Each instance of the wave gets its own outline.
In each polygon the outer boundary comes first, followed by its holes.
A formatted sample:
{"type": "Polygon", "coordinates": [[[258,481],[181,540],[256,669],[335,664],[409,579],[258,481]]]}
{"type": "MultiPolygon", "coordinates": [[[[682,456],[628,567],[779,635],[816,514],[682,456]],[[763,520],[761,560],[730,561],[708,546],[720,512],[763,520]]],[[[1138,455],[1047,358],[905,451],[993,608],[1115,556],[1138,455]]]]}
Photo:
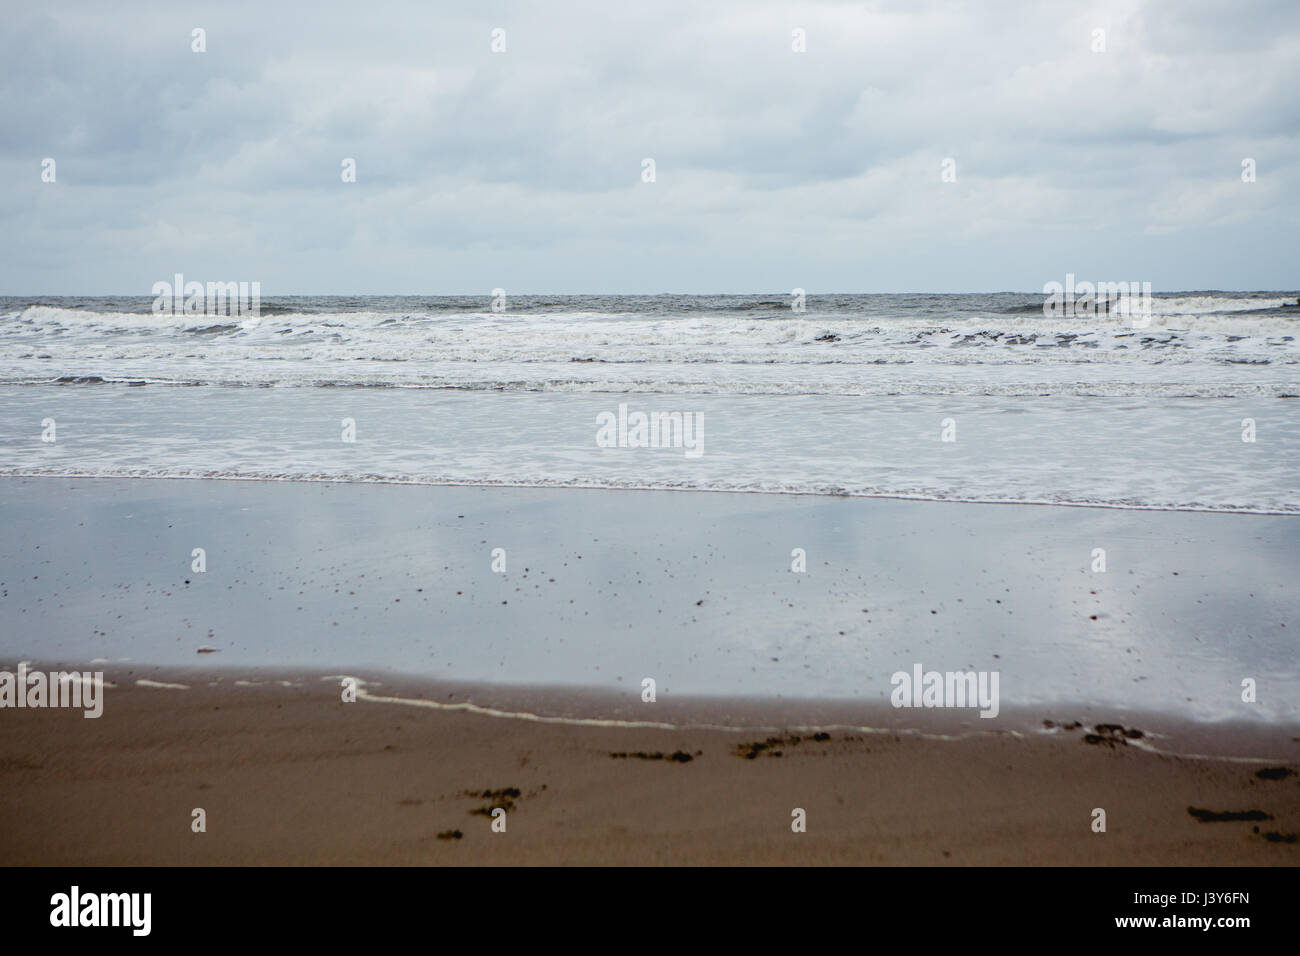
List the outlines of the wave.
{"type": "Polygon", "coordinates": [[[884,395],[1125,395],[1163,397],[1288,397],[1300,391],[1300,310],[1279,295],[1187,293],[1156,300],[1156,311],[1141,328],[1125,317],[1100,315],[1045,317],[1040,296],[833,297],[807,313],[793,313],[772,296],[642,299],[540,297],[497,314],[482,299],[399,301],[402,311],[361,298],[350,312],[337,299],[322,303],[247,319],[199,315],[157,316],[148,313],[29,303],[0,323],[0,384],[90,386],[109,384],[530,391],[884,395]]]}
{"type": "Polygon", "coordinates": [[[143,468],[104,468],[92,470],[54,467],[37,469],[0,468],[0,477],[37,478],[119,479],[264,481],[347,484],[378,484],[444,487],[554,488],[627,491],[668,491],[819,496],[1006,505],[1024,505],[1171,512],[1215,513],[1283,516],[1300,515],[1300,505],[1268,507],[1250,504],[1166,502],[1062,495],[1051,497],[974,495],[928,491],[923,493],[872,487],[851,488],[807,482],[746,482],[670,480],[590,479],[436,476],[409,477],[371,473],[323,473],[276,471],[261,472],[143,468]]]}
{"type": "Polygon", "coordinates": [[[941,343],[944,337],[977,336],[976,340],[998,345],[1039,344],[1043,336],[1102,342],[1143,334],[1172,334],[1287,338],[1300,332],[1300,308],[1200,309],[1189,299],[1136,318],[1121,315],[1043,316],[1041,308],[1000,313],[947,314],[940,317],[908,315],[846,316],[787,314],[766,317],[711,313],[665,317],[632,316],[593,312],[459,312],[438,314],[367,312],[265,314],[259,317],[176,316],[31,307],[0,326],[0,347],[30,345],[36,339],[52,345],[61,341],[174,344],[179,350],[199,336],[230,345],[265,346],[301,343],[316,334],[354,345],[382,347],[494,346],[504,351],[546,347],[618,349],[637,345],[680,348],[712,346],[736,352],[747,346],[792,346],[841,352],[857,347],[941,343]]]}
{"type": "MultiPolygon", "coordinates": [[[[706,395],[890,397],[927,396],[1029,398],[1062,397],[1097,398],[1129,398],[1158,400],[1233,399],[1300,399],[1300,381],[1247,382],[1232,380],[1215,382],[1171,381],[993,381],[893,380],[880,382],[795,380],[783,381],[716,378],[694,381],[659,378],[629,379],[622,378],[556,379],[544,376],[533,379],[490,376],[480,379],[326,378],[311,373],[302,377],[250,377],[237,371],[228,376],[158,377],[95,375],[71,375],[54,377],[0,376],[0,387],[59,386],[125,386],[135,388],[307,389],[528,393],[706,395]]],[[[1257,367],[1263,363],[1223,361],[1223,365],[1257,367]]]]}
{"type": "MultiPolygon", "coordinates": [[[[318,303],[261,303],[259,317],[289,320],[289,324],[320,322],[359,328],[394,320],[438,319],[452,317],[508,320],[513,316],[566,320],[605,319],[616,321],[640,318],[657,321],[750,318],[760,321],[811,320],[849,320],[924,327],[944,321],[961,323],[1007,317],[1044,317],[1044,296],[1016,296],[1017,301],[1002,301],[1007,297],[935,296],[894,297],[856,296],[810,298],[803,312],[793,312],[790,299],[747,297],[742,301],[729,301],[727,297],[670,297],[662,302],[653,297],[533,297],[511,300],[504,312],[494,311],[487,297],[460,297],[444,300],[400,300],[401,308],[377,306],[394,301],[365,298],[318,303]]],[[[3,317],[31,325],[186,328],[212,324],[215,317],[244,320],[239,314],[155,315],[149,308],[109,309],[39,303],[7,312],[3,317]]],[[[1151,298],[1151,312],[1156,316],[1230,315],[1240,313],[1267,313],[1293,309],[1300,318],[1300,306],[1295,295],[1164,294],[1151,298]]],[[[1103,313],[1094,319],[1103,326],[1109,319],[1103,313]]]]}
{"type": "Polygon", "coordinates": [[[1243,298],[1208,295],[1160,297],[1152,299],[1153,311],[1165,315],[1195,315],[1221,313],[1265,311],[1286,308],[1295,308],[1300,317],[1300,306],[1296,297],[1282,298],[1243,298]]]}

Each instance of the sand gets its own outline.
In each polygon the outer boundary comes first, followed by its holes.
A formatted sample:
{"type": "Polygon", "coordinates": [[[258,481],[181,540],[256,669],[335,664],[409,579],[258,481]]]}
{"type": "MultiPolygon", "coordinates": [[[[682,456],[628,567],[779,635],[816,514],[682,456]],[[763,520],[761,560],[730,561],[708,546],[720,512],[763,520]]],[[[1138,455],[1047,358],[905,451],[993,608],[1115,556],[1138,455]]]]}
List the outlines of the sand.
{"type": "MultiPolygon", "coordinates": [[[[18,865],[399,864],[869,864],[1294,865],[1300,862],[1300,775],[1300,741],[1275,736],[1269,744],[1286,762],[1189,758],[1145,750],[1116,730],[1089,744],[1090,727],[1042,732],[924,734],[843,730],[673,729],[553,722],[381,702],[365,696],[421,697],[447,705],[467,700],[542,713],[579,713],[574,697],[559,691],[515,689],[494,702],[488,690],[448,685],[365,685],[358,701],[343,703],[338,679],[265,673],[241,684],[234,674],[147,672],[153,684],[184,684],[189,690],[136,684],[143,670],[110,672],[103,717],[93,721],[72,710],[6,710],[0,717],[0,861],[18,865]],[[505,808],[505,832],[493,832],[490,812],[505,808]],[[1106,832],[1093,832],[1094,809],[1106,810],[1106,832]],[[806,811],[806,832],[792,832],[795,809],[806,811]],[[193,832],[194,809],[205,810],[206,832],[193,832]],[[1260,819],[1214,821],[1226,812],[1260,819]]],[[[677,704],[652,716],[670,722],[751,721],[760,713],[797,719],[791,705],[734,709],[702,700],[677,704]]]]}

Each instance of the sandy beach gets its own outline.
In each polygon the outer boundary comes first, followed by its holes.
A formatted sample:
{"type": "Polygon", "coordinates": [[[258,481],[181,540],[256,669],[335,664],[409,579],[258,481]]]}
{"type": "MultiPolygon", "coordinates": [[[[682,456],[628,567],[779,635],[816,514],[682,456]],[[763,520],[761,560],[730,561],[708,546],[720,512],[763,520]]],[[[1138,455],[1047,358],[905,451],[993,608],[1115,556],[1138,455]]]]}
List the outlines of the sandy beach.
{"type": "Polygon", "coordinates": [[[1300,727],[1286,625],[1294,623],[1297,518],[766,495],[216,481],[38,479],[0,481],[9,533],[0,544],[0,670],[103,672],[102,715],[87,720],[78,709],[6,706],[0,717],[0,858],[15,864],[203,864],[422,863],[1295,864],[1300,850],[1300,727]],[[897,706],[892,678],[922,668],[999,677],[995,705],[897,706]],[[1252,553],[1260,571],[1247,591],[1217,573],[1220,553],[1252,553]],[[1089,547],[1102,542],[1115,556],[1106,574],[1088,570],[1089,547]],[[790,570],[793,546],[806,549],[808,571],[790,570]],[[1241,677],[1257,679],[1258,699],[1244,703],[1241,677]],[[494,808],[506,810],[506,832],[492,831],[494,808]],[[494,547],[506,552],[505,571],[494,571],[494,547]],[[201,807],[207,831],[190,830],[201,807]]]}
{"type": "MultiPolygon", "coordinates": [[[[374,701],[341,702],[337,677],[262,675],[255,684],[230,675],[110,672],[104,716],[96,721],[59,709],[10,711],[0,723],[0,857],[10,864],[459,864],[867,864],[1294,865],[1299,861],[1300,741],[1275,735],[1268,746],[1290,761],[1195,759],[1147,751],[1121,732],[1082,727],[1035,733],[920,733],[850,730],[673,729],[539,720],[374,701]],[[491,810],[506,809],[506,832],[492,832],[491,810]],[[790,829],[795,808],[806,810],[806,833],[790,829]],[[1095,808],[1106,809],[1106,833],[1092,831],[1095,808]],[[191,831],[195,807],[206,812],[206,832],[191,831]]],[[[491,699],[483,687],[382,685],[368,693],[449,704],[491,699]]],[[[753,722],[761,712],[698,702],[655,713],[674,722],[753,722]]],[[[497,698],[502,709],[576,713],[572,694],[520,689],[497,698]]],[[[762,710],[769,717],[802,719],[795,706],[762,710]]]]}

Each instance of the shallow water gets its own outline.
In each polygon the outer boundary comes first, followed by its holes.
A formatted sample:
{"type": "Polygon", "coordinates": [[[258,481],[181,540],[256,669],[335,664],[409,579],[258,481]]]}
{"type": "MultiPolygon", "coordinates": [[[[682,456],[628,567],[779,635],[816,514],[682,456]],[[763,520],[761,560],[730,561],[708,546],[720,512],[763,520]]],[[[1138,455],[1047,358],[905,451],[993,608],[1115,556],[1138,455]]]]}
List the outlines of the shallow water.
{"type": "Polygon", "coordinates": [[[1043,704],[1046,716],[1069,717],[1069,705],[1172,714],[1204,720],[1300,721],[1300,661],[1293,648],[1300,617],[1300,519],[1285,517],[727,494],[373,486],[248,482],[82,480],[0,479],[0,657],[84,663],[96,658],[185,667],[372,668],[460,681],[577,685],[635,695],[650,676],[662,694],[839,699],[888,704],[893,673],[912,669],[998,671],[1003,708],[1043,704]],[[1092,571],[1094,548],[1106,548],[1107,571],[1092,571]],[[1242,702],[1241,681],[1257,684],[1257,703],[1242,702]],[[196,547],[205,548],[207,571],[191,570],[196,547]],[[504,548],[505,573],[492,572],[493,549],[504,548]],[[795,548],[805,551],[807,572],[791,571],[795,548]]]}

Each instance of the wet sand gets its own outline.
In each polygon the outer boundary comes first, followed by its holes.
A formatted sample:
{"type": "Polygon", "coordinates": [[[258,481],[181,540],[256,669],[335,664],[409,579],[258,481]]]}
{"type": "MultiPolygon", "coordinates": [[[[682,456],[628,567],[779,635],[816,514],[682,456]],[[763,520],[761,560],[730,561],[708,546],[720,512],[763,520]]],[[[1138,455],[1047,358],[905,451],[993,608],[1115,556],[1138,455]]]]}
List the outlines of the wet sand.
{"type": "Polygon", "coordinates": [[[892,673],[913,669],[998,672],[1003,706],[1072,701],[1216,720],[1300,721],[1300,663],[1293,649],[1300,623],[1300,517],[1193,513],[780,495],[243,481],[0,479],[0,657],[83,662],[95,659],[190,667],[370,668],[447,680],[573,686],[625,694],[653,677],[661,695],[890,700],[892,673]],[[1245,678],[1256,683],[1255,702],[1241,700],[1245,678]],[[1105,572],[1093,571],[1096,550],[1105,550],[1105,572]],[[203,550],[204,571],[194,571],[195,549],[203,550]]]}
{"type": "MultiPolygon", "coordinates": [[[[610,713],[605,701],[583,706],[573,694],[517,688],[500,696],[466,686],[364,684],[358,701],[343,703],[340,676],[264,674],[256,677],[143,670],[109,672],[103,717],[88,720],[73,710],[7,710],[0,717],[0,858],[10,864],[871,864],[1294,865],[1300,862],[1300,739],[1274,734],[1255,760],[1202,759],[1151,751],[1120,729],[1072,726],[1032,732],[956,727],[949,713],[926,731],[779,729],[781,721],[853,716],[818,704],[763,707],[680,701],[666,708],[627,704],[618,720],[696,724],[686,729],[583,723],[583,713],[610,713]],[[390,697],[453,706],[468,701],[508,713],[560,715],[551,721],[381,701],[390,697]],[[505,809],[505,832],[493,832],[491,812],[505,809]],[[206,812],[206,832],[192,832],[195,808],[206,812]],[[795,809],[806,811],[806,832],[792,832],[795,809]],[[1093,832],[1096,808],[1106,810],[1106,832],[1093,832]],[[731,725],[726,730],[697,726],[711,720],[731,725]]],[[[1226,741],[1228,730],[1202,727],[1200,731],[1226,741]]],[[[857,713],[885,725],[891,715],[857,713]]]]}

